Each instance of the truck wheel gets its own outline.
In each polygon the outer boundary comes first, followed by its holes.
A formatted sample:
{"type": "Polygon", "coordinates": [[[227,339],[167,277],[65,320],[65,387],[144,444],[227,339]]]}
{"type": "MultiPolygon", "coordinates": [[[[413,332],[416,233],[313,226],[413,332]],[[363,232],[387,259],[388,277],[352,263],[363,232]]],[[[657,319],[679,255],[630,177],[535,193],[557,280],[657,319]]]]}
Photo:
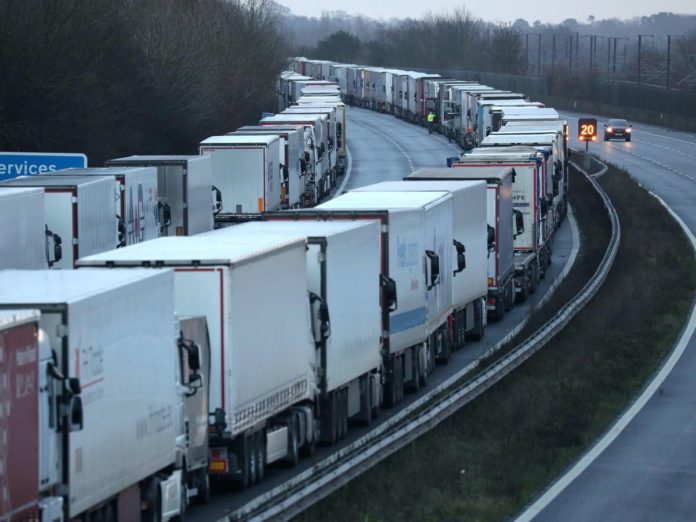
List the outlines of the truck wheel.
{"type": "Polygon", "coordinates": [[[206,504],[210,502],[211,494],[210,478],[205,468],[199,472],[199,478],[197,483],[198,489],[198,493],[194,499],[197,504],[206,504]]]}
{"type": "Polygon", "coordinates": [[[266,445],[265,441],[264,430],[257,432],[257,482],[262,482],[265,476],[266,454],[266,445]]]}
{"type": "Polygon", "coordinates": [[[495,319],[499,321],[503,319],[505,315],[505,310],[504,295],[498,294],[495,298],[495,313],[494,315],[495,319]]]}
{"type": "Polygon", "coordinates": [[[288,425],[288,451],[287,456],[285,460],[287,464],[291,467],[296,466],[299,461],[299,453],[298,440],[297,425],[294,415],[288,425]]]}
{"type": "Polygon", "coordinates": [[[417,351],[413,354],[412,361],[412,378],[408,387],[408,390],[413,393],[419,392],[420,386],[421,376],[420,367],[420,363],[417,351]]]}
{"type": "Polygon", "coordinates": [[[146,491],[143,499],[147,502],[148,508],[141,512],[141,522],[160,522],[162,518],[162,513],[160,483],[159,479],[153,477],[147,482],[146,491]]]}
{"type": "Polygon", "coordinates": [[[539,272],[537,263],[533,263],[532,265],[530,286],[529,291],[530,294],[534,294],[538,286],[539,278],[539,272]]]}
{"type": "Polygon", "coordinates": [[[246,489],[253,483],[251,477],[251,463],[253,459],[252,455],[251,442],[249,438],[245,436],[241,436],[245,439],[242,442],[242,449],[239,461],[240,470],[239,487],[242,490],[246,489]]]}
{"type": "Polygon", "coordinates": [[[340,397],[341,395],[340,423],[340,438],[343,439],[347,435],[348,423],[348,389],[346,388],[341,390],[340,397]]]}
{"type": "Polygon", "coordinates": [[[373,411],[373,397],[372,388],[369,375],[365,375],[360,378],[360,385],[362,394],[361,401],[361,420],[363,425],[368,426],[371,424],[373,411]]]}

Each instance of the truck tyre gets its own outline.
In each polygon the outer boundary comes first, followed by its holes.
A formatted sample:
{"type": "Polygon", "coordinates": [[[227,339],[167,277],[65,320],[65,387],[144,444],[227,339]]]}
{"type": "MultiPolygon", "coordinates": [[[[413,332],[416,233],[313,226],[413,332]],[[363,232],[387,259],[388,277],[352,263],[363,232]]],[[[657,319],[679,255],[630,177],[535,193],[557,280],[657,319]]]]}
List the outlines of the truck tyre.
{"type": "Polygon", "coordinates": [[[160,483],[159,479],[155,477],[152,477],[145,486],[145,490],[144,500],[148,501],[149,505],[147,509],[141,512],[141,522],[160,522],[162,518],[162,513],[160,483]]]}
{"type": "Polygon", "coordinates": [[[372,419],[374,398],[373,400],[372,388],[369,375],[360,376],[361,399],[361,424],[365,426],[370,426],[372,419]]]}
{"type": "Polygon", "coordinates": [[[253,458],[252,456],[251,443],[250,439],[246,436],[242,435],[243,439],[242,444],[242,449],[239,456],[240,476],[238,485],[241,490],[248,488],[253,482],[251,478],[251,465],[253,458]]]}
{"type": "Polygon", "coordinates": [[[180,491],[179,514],[173,519],[179,522],[185,522],[186,518],[186,514],[188,507],[187,484],[187,480],[185,471],[186,467],[184,462],[182,473],[182,478],[180,486],[180,491]]]}
{"type": "Polygon", "coordinates": [[[296,466],[299,461],[298,432],[296,420],[293,414],[293,416],[287,427],[288,429],[288,452],[285,461],[291,467],[296,466]]]}
{"type": "Polygon", "coordinates": [[[266,452],[265,431],[261,429],[257,434],[257,482],[263,481],[265,477],[266,456],[266,452]]]}
{"type": "Polygon", "coordinates": [[[419,392],[421,380],[420,362],[418,354],[418,351],[414,351],[412,359],[412,378],[408,387],[408,390],[413,393],[419,392]]]}
{"type": "Polygon", "coordinates": [[[538,286],[539,280],[539,270],[538,265],[535,261],[532,265],[532,271],[529,292],[530,294],[534,294],[538,286]]]}
{"type": "Polygon", "coordinates": [[[211,495],[211,491],[210,478],[207,472],[207,468],[200,471],[199,474],[200,475],[197,482],[198,489],[198,493],[194,499],[197,504],[206,504],[210,502],[211,495]]]}
{"type": "Polygon", "coordinates": [[[494,318],[499,321],[503,319],[505,315],[505,309],[504,296],[500,294],[495,296],[495,307],[494,318]]]}
{"type": "Polygon", "coordinates": [[[348,388],[344,388],[341,392],[342,399],[341,418],[341,438],[343,439],[347,435],[348,427],[348,388]]]}

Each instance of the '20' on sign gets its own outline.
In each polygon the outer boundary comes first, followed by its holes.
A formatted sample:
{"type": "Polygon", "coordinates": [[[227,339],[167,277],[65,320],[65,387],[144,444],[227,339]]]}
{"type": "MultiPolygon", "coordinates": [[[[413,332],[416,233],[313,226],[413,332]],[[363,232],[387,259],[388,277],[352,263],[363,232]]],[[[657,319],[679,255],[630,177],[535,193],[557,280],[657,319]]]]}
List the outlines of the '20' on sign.
{"type": "Polygon", "coordinates": [[[578,122],[578,141],[597,141],[597,120],[592,118],[580,118],[578,122]]]}

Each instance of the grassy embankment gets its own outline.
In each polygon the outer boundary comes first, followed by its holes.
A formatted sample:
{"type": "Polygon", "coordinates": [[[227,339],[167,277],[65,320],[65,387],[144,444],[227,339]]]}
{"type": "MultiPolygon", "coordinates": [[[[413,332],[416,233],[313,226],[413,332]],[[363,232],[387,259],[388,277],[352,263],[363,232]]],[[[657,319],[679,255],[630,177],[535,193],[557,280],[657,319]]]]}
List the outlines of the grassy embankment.
{"type": "MultiPolygon", "coordinates": [[[[619,212],[622,228],[621,248],[608,280],[593,300],[552,343],[497,385],[432,431],[307,511],[299,520],[370,521],[504,520],[515,514],[537,494],[544,486],[577,458],[629,403],[673,346],[693,299],[696,286],[696,264],[691,247],[678,226],[660,204],[620,170],[613,168],[600,180],[619,212]]],[[[580,175],[572,175],[572,201],[581,229],[583,248],[570,275],[549,304],[552,309],[575,293],[594,271],[609,238],[608,220],[597,195],[580,175]]]]}

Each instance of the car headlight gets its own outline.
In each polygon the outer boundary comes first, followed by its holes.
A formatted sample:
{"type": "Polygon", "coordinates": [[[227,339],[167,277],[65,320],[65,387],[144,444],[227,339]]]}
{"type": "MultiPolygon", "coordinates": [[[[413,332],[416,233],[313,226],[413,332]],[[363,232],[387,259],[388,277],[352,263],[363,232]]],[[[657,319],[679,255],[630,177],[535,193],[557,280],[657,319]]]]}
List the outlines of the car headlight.
{"type": "Polygon", "coordinates": [[[606,132],[613,132],[613,129],[610,127],[609,126],[606,130],[608,131],[606,132]]]}
{"type": "Polygon", "coordinates": [[[632,132],[630,128],[629,128],[625,129],[626,134],[627,133],[631,133],[632,132]]]}

